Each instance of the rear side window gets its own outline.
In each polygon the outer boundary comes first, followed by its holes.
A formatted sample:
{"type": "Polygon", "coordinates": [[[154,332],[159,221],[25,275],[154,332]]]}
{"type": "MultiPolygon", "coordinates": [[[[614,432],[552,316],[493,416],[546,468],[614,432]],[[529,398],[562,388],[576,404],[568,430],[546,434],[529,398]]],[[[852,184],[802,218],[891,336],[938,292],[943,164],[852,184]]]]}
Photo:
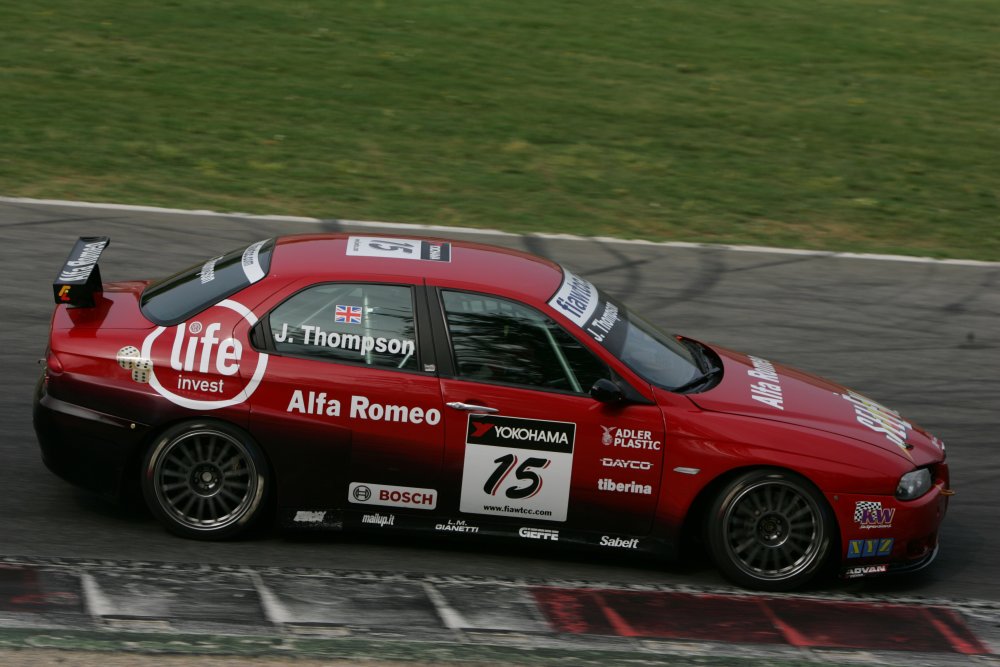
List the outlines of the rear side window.
{"type": "Polygon", "coordinates": [[[147,287],[141,296],[141,309],[144,317],[161,326],[174,326],[265,277],[269,270],[275,239],[268,239],[245,246],[199,263],[147,287]]]}
{"type": "Polygon", "coordinates": [[[411,287],[398,285],[353,283],[330,283],[315,286],[297,293],[273,310],[268,319],[275,352],[319,360],[355,363],[390,369],[417,370],[416,340],[411,287]]]}

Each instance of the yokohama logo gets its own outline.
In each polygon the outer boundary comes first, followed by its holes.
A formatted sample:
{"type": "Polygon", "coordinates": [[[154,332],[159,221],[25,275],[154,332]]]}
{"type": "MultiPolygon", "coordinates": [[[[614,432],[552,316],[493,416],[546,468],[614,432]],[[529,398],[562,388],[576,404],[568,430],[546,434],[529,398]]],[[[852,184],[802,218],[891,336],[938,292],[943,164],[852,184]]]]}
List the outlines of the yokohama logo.
{"type": "Polygon", "coordinates": [[[569,453],[573,451],[576,425],[572,423],[486,415],[470,415],[469,419],[466,443],[472,445],[516,446],[520,448],[569,453]]]}

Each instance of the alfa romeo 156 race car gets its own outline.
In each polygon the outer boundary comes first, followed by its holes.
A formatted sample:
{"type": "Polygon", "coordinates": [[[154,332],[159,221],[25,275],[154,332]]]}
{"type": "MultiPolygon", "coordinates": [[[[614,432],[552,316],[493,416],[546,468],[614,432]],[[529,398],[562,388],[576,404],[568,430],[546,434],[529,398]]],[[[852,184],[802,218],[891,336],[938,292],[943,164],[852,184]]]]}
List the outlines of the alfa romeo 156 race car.
{"type": "Polygon", "coordinates": [[[950,493],[944,443],[895,412],[854,391],[772,361],[662,332],[580,276],[551,261],[517,251],[458,241],[335,234],[270,238],[200,262],[164,280],[102,283],[97,262],[110,239],[80,238],[54,282],[55,307],[44,370],[36,391],[34,423],[45,464],[70,482],[113,495],[137,483],[155,517],[180,537],[211,539],[235,537],[271,511],[287,526],[412,531],[559,542],[621,552],[673,553],[688,536],[700,536],[723,574],[740,585],[773,591],[797,588],[831,565],[848,578],[921,568],[933,560],[950,493]]]}

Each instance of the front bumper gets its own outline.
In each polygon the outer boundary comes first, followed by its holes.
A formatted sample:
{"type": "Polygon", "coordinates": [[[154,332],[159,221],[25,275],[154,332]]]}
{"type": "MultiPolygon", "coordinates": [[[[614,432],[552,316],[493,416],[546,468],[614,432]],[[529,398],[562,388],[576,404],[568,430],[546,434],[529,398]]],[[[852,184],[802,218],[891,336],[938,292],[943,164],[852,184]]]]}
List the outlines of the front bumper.
{"type": "Polygon", "coordinates": [[[71,483],[106,496],[119,497],[124,487],[125,475],[136,460],[141,443],[149,431],[149,426],[110,415],[54,398],[47,393],[44,373],[37,383],[34,398],[33,421],[44,464],[53,472],[71,483]]]}
{"type": "Polygon", "coordinates": [[[947,472],[923,497],[910,501],[897,500],[894,496],[835,494],[829,496],[840,526],[842,577],[851,578],[875,575],[913,572],[927,567],[937,556],[939,530],[945,516],[951,491],[947,489],[947,472]]]}

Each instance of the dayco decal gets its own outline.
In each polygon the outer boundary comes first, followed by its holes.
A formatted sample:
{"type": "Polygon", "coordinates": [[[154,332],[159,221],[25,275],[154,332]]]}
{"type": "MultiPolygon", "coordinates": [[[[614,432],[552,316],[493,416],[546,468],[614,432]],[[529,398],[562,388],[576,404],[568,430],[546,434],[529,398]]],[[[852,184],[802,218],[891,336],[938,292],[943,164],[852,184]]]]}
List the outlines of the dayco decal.
{"type": "Polygon", "coordinates": [[[630,549],[638,549],[639,538],[634,538],[628,539],[616,537],[602,536],[600,541],[600,545],[610,547],[630,549]]]}
{"type": "MultiPolygon", "coordinates": [[[[440,411],[434,408],[427,409],[402,405],[374,403],[366,396],[352,395],[350,401],[349,418],[363,420],[435,425],[439,424],[441,417],[440,411]]],[[[326,392],[306,391],[296,389],[293,393],[285,411],[313,415],[324,415],[330,417],[339,417],[341,413],[341,402],[336,399],[328,399],[326,392]]]]}
{"type": "Polygon", "coordinates": [[[627,482],[619,482],[606,478],[598,479],[598,489],[604,491],[609,491],[621,493],[628,493],[644,495],[652,495],[652,485],[640,484],[633,481],[627,482]]]}
{"type": "Polygon", "coordinates": [[[602,444],[608,446],[613,445],[617,447],[659,451],[661,447],[660,441],[653,439],[651,431],[621,428],[612,426],[611,427],[601,425],[603,430],[602,439],[602,444]]]}
{"type": "Polygon", "coordinates": [[[600,459],[602,466],[607,467],[647,471],[651,469],[653,465],[653,462],[621,459],[604,457],[600,459]]]}
{"type": "Polygon", "coordinates": [[[375,514],[364,514],[362,517],[361,523],[366,524],[373,524],[382,527],[394,525],[395,516],[391,514],[389,515],[382,515],[377,513],[375,514]]]}
{"type": "Polygon", "coordinates": [[[439,523],[435,525],[435,530],[440,531],[468,533],[479,533],[479,526],[470,525],[464,520],[449,520],[445,523],[439,523]]]}
{"type": "Polygon", "coordinates": [[[519,536],[523,538],[553,541],[558,541],[559,537],[559,531],[547,529],[522,527],[518,532],[519,536]]]}
{"type": "MultiPolygon", "coordinates": [[[[356,351],[360,357],[370,352],[406,355],[412,355],[415,351],[415,344],[413,340],[370,336],[366,335],[332,332],[323,331],[319,326],[309,325],[302,325],[301,330],[303,334],[303,344],[334,349],[356,351]]],[[[296,343],[295,335],[289,331],[288,323],[282,323],[282,332],[274,334],[274,340],[279,343],[296,343]]]]}
{"type": "Polygon", "coordinates": [[[142,383],[148,382],[157,393],[176,404],[194,410],[213,410],[245,402],[257,388],[266,370],[268,355],[244,346],[241,341],[231,336],[223,337],[243,318],[251,327],[258,321],[250,310],[234,300],[227,299],[199,314],[199,320],[181,323],[173,327],[173,336],[161,336],[169,327],[158,326],[144,339],[141,351],[133,346],[124,346],[116,355],[116,362],[131,373],[132,379],[142,383]],[[249,380],[238,372],[244,365],[254,368],[249,380]],[[169,363],[157,366],[153,359],[164,359],[169,363]],[[208,393],[213,398],[201,398],[208,393]]]}
{"type": "Polygon", "coordinates": [[[503,446],[507,445],[527,449],[568,453],[573,451],[576,424],[572,423],[486,415],[472,415],[469,419],[466,444],[503,446]]]}
{"type": "Polygon", "coordinates": [[[898,413],[874,401],[852,391],[847,393],[839,395],[853,405],[856,414],[856,418],[859,423],[876,432],[883,433],[888,440],[902,449],[910,457],[906,444],[907,431],[913,426],[901,418],[898,413]]]}
{"type": "Polygon", "coordinates": [[[758,382],[750,385],[752,399],[769,405],[783,411],[783,395],[779,377],[772,363],[768,361],[752,356],[748,356],[754,367],[754,369],[746,371],[751,378],[757,378],[758,382]]]}
{"type": "Polygon", "coordinates": [[[891,527],[895,509],[893,508],[883,508],[881,501],[859,501],[855,503],[854,521],[863,529],[880,528],[886,528],[891,527]]]}
{"type": "Polygon", "coordinates": [[[405,487],[354,482],[349,485],[348,500],[352,503],[432,510],[436,508],[437,491],[433,489],[405,487]]]}

